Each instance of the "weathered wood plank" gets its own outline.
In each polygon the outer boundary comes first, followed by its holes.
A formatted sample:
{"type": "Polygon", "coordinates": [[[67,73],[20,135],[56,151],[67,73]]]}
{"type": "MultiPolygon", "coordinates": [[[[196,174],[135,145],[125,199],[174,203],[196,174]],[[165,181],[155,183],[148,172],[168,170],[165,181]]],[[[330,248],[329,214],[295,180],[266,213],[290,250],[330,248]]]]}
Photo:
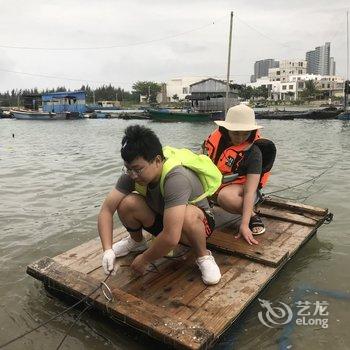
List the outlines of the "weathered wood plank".
{"type": "MultiPolygon", "coordinates": [[[[98,237],[80,246],[74,248],[67,252],[54,257],[55,260],[63,265],[67,266],[80,272],[89,274],[101,267],[102,254],[103,254],[102,246],[99,237],[98,237]]],[[[127,236],[128,233],[123,226],[114,230],[113,235],[113,242],[118,241],[127,236]]],[[[116,266],[120,266],[123,267],[130,264],[132,262],[131,258],[136,256],[136,254],[132,254],[129,256],[116,259],[116,266]]],[[[146,232],[144,232],[145,239],[146,239],[150,245],[151,235],[146,232]]]]}
{"type": "Polygon", "coordinates": [[[192,315],[200,308],[204,307],[208,301],[230,281],[230,280],[235,279],[244,271],[244,267],[250,263],[250,261],[246,259],[242,259],[234,256],[226,256],[225,262],[218,258],[224,256],[219,253],[216,259],[220,267],[222,273],[222,277],[219,283],[215,285],[203,288],[201,292],[196,295],[184,305],[175,310],[176,314],[182,318],[188,319],[192,315]]]}
{"type": "Polygon", "coordinates": [[[293,224],[291,228],[292,231],[293,229],[293,234],[288,236],[288,238],[284,240],[276,240],[276,245],[282,246],[289,250],[289,259],[293,256],[300,247],[310,238],[311,238],[316,231],[316,229],[308,226],[305,226],[297,224],[293,224]]]}
{"type": "MultiPolygon", "coordinates": [[[[173,262],[173,266],[169,266],[170,269],[161,272],[164,278],[159,278],[156,280],[151,280],[150,283],[142,283],[144,279],[141,279],[125,286],[125,291],[129,292],[149,302],[163,307],[170,312],[176,313],[180,308],[186,308],[188,303],[199,294],[206,290],[210,290],[213,286],[206,286],[202,281],[200,272],[195,262],[195,258],[193,255],[186,263],[178,262],[173,262]]],[[[226,263],[226,260],[230,258],[230,256],[214,253],[215,259],[223,275],[230,269],[231,265],[226,263]]],[[[191,314],[196,310],[190,309],[187,313],[191,314]]]]}
{"type": "Polygon", "coordinates": [[[326,215],[328,213],[328,209],[321,208],[299,203],[294,202],[282,199],[276,199],[267,196],[264,200],[259,206],[263,206],[267,205],[274,206],[289,210],[298,213],[308,213],[317,215],[322,216],[326,215]]]}
{"type": "Polygon", "coordinates": [[[261,216],[269,217],[274,218],[278,218],[279,220],[291,222],[310,226],[315,226],[320,219],[319,217],[313,218],[315,217],[307,217],[303,215],[295,213],[288,212],[287,210],[270,207],[266,207],[260,206],[255,211],[261,216]]]}
{"type": "MultiPolygon", "coordinates": [[[[101,238],[97,237],[93,239],[86,242],[63,253],[58,255],[54,258],[57,262],[65,266],[74,266],[79,272],[79,267],[84,268],[84,272],[89,268],[86,266],[89,262],[89,258],[97,254],[102,254],[102,248],[100,240],[101,238]]],[[[128,234],[124,227],[119,227],[113,231],[113,240],[115,241],[120,239],[124,237],[128,234]]]]}
{"type": "Polygon", "coordinates": [[[185,271],[194,264],[194,256],[192,252],[183,260],[167,260],[167,263],[160,266],[158,266],[158,272],[152,274],[148,274],[141,277],[136,280],[131,281],[123,286],[123,290],[128,291],[126,292],[134,291],[145,297],[153,293],[151,290],[157,290],[161,288],[180,276],[184,274],[185,271]]]}
{"type": "Polygon", "coordinates": [[[215,338],[219,336],[240,314],[256,296],[267,282],[272,278],[278,269],[253,262],[250,262],[248,265],[244,266],[238,276],[234,276],[224,285],[204,304],[188,319],[201,325],[214,333],[215,338]]]}
{"type": "Polygon", "coordinates": [[[242,257],[248,258],[255,261],[274,267],[279,265],[283,260],[287,258],[288,254],[288,250],[283,248],[275,247],[270,244],[264,244],[264,239],[261,235],[259,245],[250,245],[242,238],[238,239],[234,237],[232,233],[222,229],[220,230],[215,230],[214,232],[208,240],[208,246],[227,253],[235,254],[242,257]]]}
{"type": "MultiPolygon", "coordinates": [[[[235,276],[223,286],[208,300],[191,315],[188,319],[201,325],[214,333],[215,338],[219,337],[234,321],[258,294],[262,289],[292,257],[299,249],[303,245],[315,234],[317,228],[295,224],[291,227],[293,234],[288,235],[286,240],[279,243],[284,245],[289,251],[289,256],[279,266],[275,268],[254,262],[249,263],[241,272],[239,276],[235,276]]],[[[182,317],[181,312],[177,314],[182,317]]]]}
{"type": "MultiPolygon", "coordinates": [[[[140,277],[134,274],[131,269],[130,266],[136,255],[137,254],[130,254],[126,256],[116,259],[117,272],[113,279],[113,283],[120,288],[136,280],[140,280],[140,277]]],[[[141,277],[142,283],[146,283],[154,279],[158,279],[160,274],[162,275],[167,267],[172,264],[172,260],[161,258],[154,262],[154,264],[157,269],[158,270],[154,270],[154,266],[150,265],[150,271],[145,276],[141,277]]],[[[101,260],[96,261],[97,268],[88,273],[90,276],[99,280],[103,279],[105,275],[103,270],[101,266],[101,260]]],[[[180,255],[184,254],[184,252],[188,251],[188,248],[180,245],[176,249],[175,254],[180,255]]],[[[186,255],[182,257],[186,259],[186,255]]]]}
{"type": "Polygon", "coordinates": [[[208,240],[208,245],[213,248],[230,254],[234,254],[243,257],[271,266],[278,266],[288,255],[288,249],[274,244],[275,241],[283,235],[290,235],[289,229],[293,224],[289,222],[285,222],[271,218],[264,218],[263,220],[267,231],[263,234],[255,237],[259,243],[258,245],[248,245],[242,237],[238,239],[235,236],[236,230],[233,232],[231,227],[224,227],[220,229],[216,229],[208,240]]]}
{"type": "MultiPolygon", "coordinates": [[[[206,347],[213,341],[213,334],[204,328],[199,326],[192,322],[180,319],[180,318],[142,300],[119,289],[115,288],[112,291],[115,299],[111,302],[107,302],[100,291],[96,291],[87,299],[97,308],[101,310],[106,311],[123,323],[133,326],[155,338],[160,340],[177,348],[186,349],[201,349],[206,347]]],[[[71,269],[58,263],[52,259],[46,257],[32,264],[27,267],[27,273],[42,281],[50,287],[55,287],[64,292],[76,298],[81,299],[88,295],[99,285],[99,281],[77,271],[71,269]]]]}

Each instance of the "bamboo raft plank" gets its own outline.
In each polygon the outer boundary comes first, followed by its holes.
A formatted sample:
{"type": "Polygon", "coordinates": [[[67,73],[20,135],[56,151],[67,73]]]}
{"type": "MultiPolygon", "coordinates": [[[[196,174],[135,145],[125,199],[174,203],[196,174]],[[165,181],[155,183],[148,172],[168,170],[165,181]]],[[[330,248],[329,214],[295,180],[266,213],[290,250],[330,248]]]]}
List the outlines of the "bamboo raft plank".
{"type": "MultiPolygon", "coordinates": [[[[307,240],[313,236],[318,228],[327,218],[328,210],[291,202],[267,199],[257,207],[266,227],[266,232],[257,238],[259,245],[251,246],[244,242],[242,238],[237,239],[233,237],[237,232],[238,222],[230,223],[222,218],[223,227],[216,229],[208,241],[222,274],[222,280],[215,286],[207,286],[202,282],[193,254],[187,247],[179,246],[173,258],[161,258],[156,263],[156,270],[152,269],[143,276],[139,277],[133,274],[129,267],[135,255],[118,258],[116,262],[118,269],[117,274],[109,278],[107,283],[116,299],[109,303],[99,291],[88,297],[94,308],[105,311],[112,318],[138,329],[163,342],[179,349],[203,349],[211,347],[225,330],[230,326],[307,240]]],[[[102,250],[99,237],[52,258],[46,257],[28,266],[27,273],[40,280],[50,288],[56,288],[76,298],[81,299],[88,295],[106,277],[101,267],[102,250]]],[[[114,233],[114,242],[128,235],[125,229],[116,229],[114,233]]],[[[150,235],[145,235],[150,241],[150,235]]]]}

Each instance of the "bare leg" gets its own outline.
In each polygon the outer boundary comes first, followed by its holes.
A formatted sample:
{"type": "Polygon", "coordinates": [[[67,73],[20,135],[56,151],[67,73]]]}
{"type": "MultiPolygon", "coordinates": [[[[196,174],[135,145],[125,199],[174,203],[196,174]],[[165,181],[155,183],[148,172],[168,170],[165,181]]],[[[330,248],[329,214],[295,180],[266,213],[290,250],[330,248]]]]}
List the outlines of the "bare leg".
{"type": "Polygon", "coordinates": [[[190,245],[193,249],[197,257],[208,255],[208,251],[206,247],[206,236],[204,222],[203,224],[204,215],[203,211],[197,207],[189,204],[186,208],[185,217],[182,232],[181,238],[181,242],[185,244],[190,245]]]}
{"type": "Polygon", "coordinates": [[[216,263],[214,258],[206,247],[206,229],[203,220],[205,216],[202,210],[192,205],[187,205],[186,210],[181,239],[184,243],[187,242],[193,249],[197,258],[196,262],[201,272],[203,282],[208,285],[212,285],[217,283],[220,281],[221,277],[220,269],[216,263]]]}
{"type": "Polygon", "coordinates": [[[233,184],[232,184],[221,189],[218,195],[217,199],[218,203],[222,208],[231,213],[242,214],[243,202],[243,185],[233,184]]]}
{"type": "Polygon", "coordinates": [[[144,197],[140,195],[136,194],[131,194],[126,196],[119,205],[117,210],[119,217],[121,221],[127,228],[134,229],[141,228],[136,231],[128,231],[132,239],[138,242],[142,241],[142,226],[148,227],[152,225],[155,219],[155,215],[153,211],[149,208],[145,201],[144,197]]]}
{"type": "MultiPolygon", "coordinates": [[[[233,184],[223,188],[219,193],[217,199],[218,203],[222,208],[231,213],[242,214],[243,206],[243,195],[244,197],[243,185],[233,184]]],[[[259,227],[253,227],[253,233],[259,233],[262,229],[259,227]]],[[[254,209],[251,214],[251,217],[255,215],[254,209]]]]}

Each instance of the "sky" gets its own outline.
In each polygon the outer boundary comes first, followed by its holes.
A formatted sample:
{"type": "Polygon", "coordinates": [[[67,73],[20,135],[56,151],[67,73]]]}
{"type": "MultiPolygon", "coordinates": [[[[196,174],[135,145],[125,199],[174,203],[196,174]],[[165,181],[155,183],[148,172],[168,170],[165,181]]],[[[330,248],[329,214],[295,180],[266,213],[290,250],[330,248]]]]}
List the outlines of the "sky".
{"type": "Polygon", "coordinates": [[[32,0],[0,1],[0,91],[38,87],[40,89],[64,86],[73,90],[87,84],[94,87],[110,83],[130,91],[134,82],[141,80],[164,82],[176,77],[193,76],[213,76],[225,79],[227,67],[230,12],[234,12],[232,45],[231,78],[236,83],[249,82],[255,61],[266,58],[283,59],[296,58],[305,59],[305,52],[331,41],[331,55],[335,58],[337,75],[346,76],[346,11],[350,9],[349,0],[296,0],[292,1],[278,0],[265,1],[261,0],[239,1],[219,0],[131,0],[125,1],[113,0],[32,0]]]}

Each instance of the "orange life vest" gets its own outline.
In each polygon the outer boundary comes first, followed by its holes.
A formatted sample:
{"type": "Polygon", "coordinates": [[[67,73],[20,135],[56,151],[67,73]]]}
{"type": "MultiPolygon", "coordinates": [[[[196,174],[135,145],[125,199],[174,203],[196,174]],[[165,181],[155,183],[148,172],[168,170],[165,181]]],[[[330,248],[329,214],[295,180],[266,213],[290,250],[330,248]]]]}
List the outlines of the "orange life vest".
{"type": "Polygon", "coordinates": [[[216,129],[206,140],[203,145],[204,153],[208,155],[220,170],[223,175],[223,179],[222,184],[219,190],[224,187],[231,184],[244,184],[246,181],[246,175],[239,175],[239,169],[244,160],[253,144],[259,147],[262,153],[263,160],[262,163],[262,172],[259,183],[259,189],[265,186],[270,175],[270,171],[274,162],[276,154],[276,148],[272,141],[261,138],[258,130],[254,133],[244,142],[236,146],[230,146],[224,149],[225,143],[223,134],[220,129],[216,129]]]}

